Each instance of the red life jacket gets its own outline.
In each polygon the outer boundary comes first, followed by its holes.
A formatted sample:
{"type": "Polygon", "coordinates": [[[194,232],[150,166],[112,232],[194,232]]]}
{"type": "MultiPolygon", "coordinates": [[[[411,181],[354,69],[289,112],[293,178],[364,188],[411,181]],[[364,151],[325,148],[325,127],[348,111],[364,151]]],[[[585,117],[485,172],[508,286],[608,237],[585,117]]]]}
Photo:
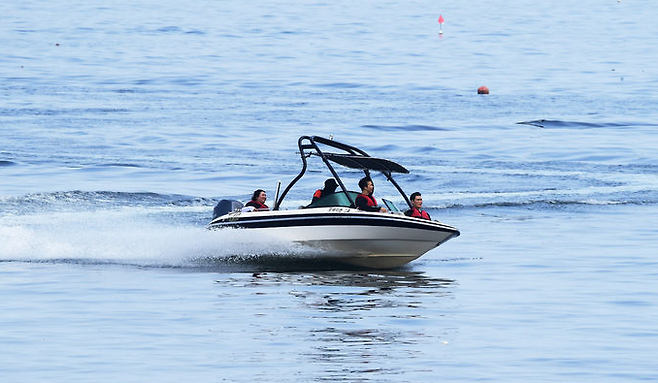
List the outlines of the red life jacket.
{"type": "Polygon", "coordinates": [[[374,197],[368,195],[362,194],[360,194],[356,197],[362,197],[366,198],[368,206],[372,207],[374,206],[378,206],[377,202],[374,197]]]}
{"type": "Polygon", "coordinates": [[[318,189],[314,194],[313,197],[316,198],[320,198],[322,196],[323,192],[323,190],[322,189],[318,189]]]}
{"type": "Polygon", "coordinates": [[[418,209],[414,208],[412,208],[411,211],[411,217],[423,218],[424,219],[430,220],[429,214],[425,211],[419,211],[418,209]]]}
{"type": "Polygon", "coordinates": [[[266,205],[254,200],[252,200],[245,205],[247,206],[252,206],[258,210],[269,210],[269,207],[266,205]]]}

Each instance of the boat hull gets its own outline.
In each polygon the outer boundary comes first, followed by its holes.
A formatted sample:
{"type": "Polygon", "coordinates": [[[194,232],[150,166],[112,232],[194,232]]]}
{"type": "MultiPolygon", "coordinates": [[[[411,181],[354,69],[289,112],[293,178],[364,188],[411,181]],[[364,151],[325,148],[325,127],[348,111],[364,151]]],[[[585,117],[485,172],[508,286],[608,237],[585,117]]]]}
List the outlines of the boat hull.
{"type": "Polygon", "coordinates": [[[459,231],[455,228],[436,221],[429,221],[397,214],[364,212],[359,210],[341,207],[302,209],[294,211],[234,212],[217,218],[209,224],[209,229],[241,229],[253,231],[255,235],[274,238],[300,244],[311,249],[313,258],[318,258],[345,263],[361,267],[378,268],[395,268],[410,262],[450,239],[459,235],[459,231]]]}

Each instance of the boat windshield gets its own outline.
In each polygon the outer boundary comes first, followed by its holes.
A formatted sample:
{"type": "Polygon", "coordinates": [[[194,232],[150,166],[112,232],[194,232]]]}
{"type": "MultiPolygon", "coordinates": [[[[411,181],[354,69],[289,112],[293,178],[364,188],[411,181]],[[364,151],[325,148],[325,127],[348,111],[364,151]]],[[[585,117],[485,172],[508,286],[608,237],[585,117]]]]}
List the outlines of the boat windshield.
{"type": "MultiPolygon", "coordinates": [[[[327,195],[308,205],[307,208],[324,207],[338,207],[336,206],[345,207],[350,207],[351,203],[345,192],[337,192],[332,194],[327,195]]],[[[349,193],[353,200],[355,200],[359,193],[351,191],[347,193],[349,193]]]]}
{"type": "MultiPolygon", "coordinates": [[[[328,207],[351,207],[350,201],[345,192],[337,192],[323,197],[312,203],[305,207],[307,208],[328,207]]],[[[396,213],[400,212],[396,205],[391,201],[386,199],[382,199],[385,206],[389,211],[396,213]]],[[[355,200],[359,193],[352,191],[348,191],[349,195],[355,200]]]]}
{"type": "Polygon", "coordinates": [[[386,199],[382,199],[382,200],[389,211],[395,213],[401,213],[401,212],[395,204],[391,201],[386,199]]]}

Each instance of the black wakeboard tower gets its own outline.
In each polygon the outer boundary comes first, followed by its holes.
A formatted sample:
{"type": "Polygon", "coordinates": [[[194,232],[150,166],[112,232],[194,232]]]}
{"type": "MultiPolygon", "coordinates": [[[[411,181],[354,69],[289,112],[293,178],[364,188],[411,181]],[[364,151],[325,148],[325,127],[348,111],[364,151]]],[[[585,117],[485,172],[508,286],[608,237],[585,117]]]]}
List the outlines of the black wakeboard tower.
{"type": "Polygon", "coordinates": [[[288,192],[303,176],[307,169],[307,158],[313,155],[320,157],[328,168],[347,197],[354,207],[355,202],[332,165],[332,162],[349,168],[362,170],[366,176],[370,177],[370,171],[378,171],[385,175],[388,181],[392,183],[411,209],[412,204],[402,189],[392,177],[391,173],[401,173],[406,174],[410,172],[401,165],[389,160],[381,158],[371,157],[364,151],[358,148],[322,137],[318,136],[301,136],[298,141],[299,151],[303,164],[301,172],[292,180],[275,203],[273,210],[279,210],[281,204],[288,192]],[[323,152],[317,144],[321,144],[334,149],[338,149],[338,152],[323,152]]]}

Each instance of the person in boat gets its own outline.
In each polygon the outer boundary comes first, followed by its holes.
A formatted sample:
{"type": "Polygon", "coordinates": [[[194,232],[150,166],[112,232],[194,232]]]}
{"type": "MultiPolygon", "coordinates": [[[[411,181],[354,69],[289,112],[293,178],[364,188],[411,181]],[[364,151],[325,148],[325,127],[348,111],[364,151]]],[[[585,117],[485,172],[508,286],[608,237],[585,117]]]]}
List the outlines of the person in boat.
{"type": "Polygon", "coordinates": [[[374,185],[372,181],[369,177],[365,177],[360,180],[358,184],[362,192],[357,196],[355,200],[355,204],[357,209],[366,211],[375,212],[385,212],[388,210],[384,207],[377,206],[377,202],[373,195],[374,189],[374,185]]]}
{"type": "Polygon", "coordinates": [[[269,210],[269,208],[265,203],[267,196],[265,191],[261,189],[259,189],[255,191],[254,192],[251,199],[245,206],[248,207],[254,207],[256,211],[257,210],[269,210]]]}
{"type": "Polygon", "coordinates": [[[323,189],[319,189],[314,193],[311,204],[315,202],[319,199],[327,195],[335,193],[335,191],[338,185],[336,181],[332,178],[328,179],[324,182],[324,187],[323,189]]]}
{"type": "Polygon", "coordinates": [[[430,215],[426,211],[422,209],[423,200],[420,192],[415,192],[410,195],[410,200],[412,204],[412,207],[404,213],[406,216],[413,217],[421,218],[431,220],[430,215]]]}

